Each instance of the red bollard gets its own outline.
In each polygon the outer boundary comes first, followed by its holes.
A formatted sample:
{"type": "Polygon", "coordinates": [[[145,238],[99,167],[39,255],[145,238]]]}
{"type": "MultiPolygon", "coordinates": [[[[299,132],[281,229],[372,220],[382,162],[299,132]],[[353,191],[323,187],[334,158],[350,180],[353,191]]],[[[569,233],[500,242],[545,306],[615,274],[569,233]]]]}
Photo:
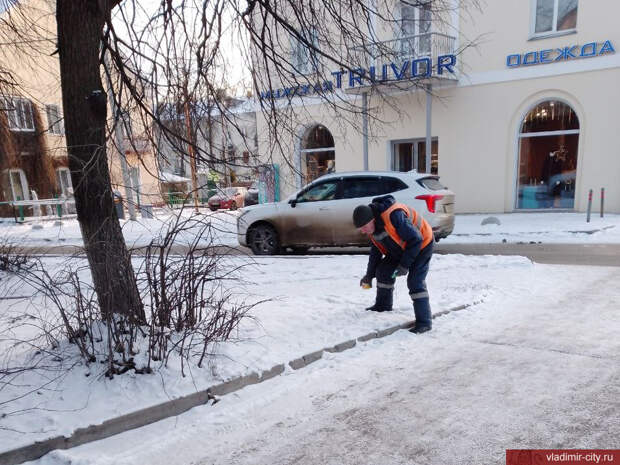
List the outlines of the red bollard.
{"type": "Polygon", "coordinates": [[[591,189],[590,188],[588,198],[587,217],[587,221],[589,224],[590,220],[592,203],[593,190],[591,189]]]}

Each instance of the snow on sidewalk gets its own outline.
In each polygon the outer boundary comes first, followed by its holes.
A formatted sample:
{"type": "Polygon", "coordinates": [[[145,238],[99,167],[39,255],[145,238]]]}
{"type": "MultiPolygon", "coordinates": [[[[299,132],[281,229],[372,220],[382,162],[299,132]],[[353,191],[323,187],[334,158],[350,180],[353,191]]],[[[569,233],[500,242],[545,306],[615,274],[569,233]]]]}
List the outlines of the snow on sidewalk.
{"type": "MultiPolygon", "coordinates": [[[[0,403],[14,398],[25,390],[34,389],[30,395],[2,406],[3,417],[0,432],[0,450],[5,450],[60,434],[70,434],[73,430],[208,387],[221,381],[253,371],[262,371],[320,349],[413,319],[412,305],[404,279],[399,279],[395,293],[395,312],[388,314],[368,313],[363,309],[374,301],[374,291],[360,290],[359,280],[365,271],[367,256],[321,256],[317,257],[257,257],[254,265],[243,269],[246,278],[253,281],[242,289],[253,300],[272,299],[252,310],[253,319],[248,319],[241,327],[237,342],[221,344],[208,367],[192,369],[190,375],[182,379],[179,364],[175,362],[151,375],[126,374],[110,380],[103,378],[104,365],[95,364],[87,367],[79,363],[58,379],[55,370],[24,374],[0,391],[0,403]],[[41,389],[36,388],[45,382],[50,384],[41,389]]],[[[527,282],[536,266],[523,257],[468,257],[453,255],[434,256],[428,281],[433,311],[438,312],[455,306],[487,300],[509,288],[514,280],[527,282]]],[[[21,321],[30,325],[29,315],[37,311],[35,297],[31,302],[2,302],[2,321],[5,326],[21,321]]],[[[232,265],[243,263],[244,257],[229,257],[232,265]]],[[[62,365],[68,369],[78,360],[63,360],[62,365]]],[[[50,263],[59,263],[59,259],[50,259],[50,263]]],[[[22,326],[12,332],[25,331],[22,326]]]]}
{"type": "Polygon", "coordinates": [[[620,243],[620,215],[614,214],[607,214],[602,219],[598,213],[592,213],[590,222],[586,222],[586,213],[558,213],[554,212],[534,213],[522,213],[490,214],[461,214],[455,216],[455,227],[453,233],[441,242],[454,244],[463,243],[491,243],[506,242],[510,243],[523,242],[562,243],[620,243]],[[481,224],[490,219],[497,219],[499,224],[492,223],[481,224]]]}
{"type": "MultiPolygon", "coordinates": [[[[444,239],[445,243],[495,243],[505,241],[511,243],[521,242],[566,243],[620,243],[620,215],[608,214],[603,218],[593,213],[588,224],[584,213],[565,213],[545,212],[540,213],[470,214],[456,214],[454,231],[448,238],[444,239]],[[493,217],[499,220],[500,224],[481,224],[486,218],[493,217]]],[[[0,238],[6,236],[14,238],[17,243],[30,246],[83,245],[78,221],[74,218],[61,221],[63,225],[57,226],[54,221],[42,222],[31,221],[23,224],[15,224],[11,218],[0,222],[0,238]]],[[[189,218],[193,213],[193,209],[171,211],[167,210],[159,211],[154,219],[139,218],[137,221],[121,220],[121,224],[126,241],[129,247],[145,246],[153,237],[157,237],[180,214],[189,218]]],[[[241,210],[233,212],[224,211],[212,212],[202,209],[203,217],[213,225],[214,235],[214,244],[235,247],[239,245],[236,232],[236,218],[241,210]]],[[[184,236],[191,239],[191,229],[184,236]]]]}
{"type": "MultiPolygon", "coordinates": [[[[343,353],[326,355],[323,359],[298,372],[289,372],[265,383],[251,386],[224,398],[214,406],[197,407],[180,416],[67,451],[54,451],[35,463],[39,465],[127,465],[146,462],[150,465],[187,464],[253,464],[347,465],[370,464],[487,465],[504,463],[506,448],[614,449],[620,436],[620,395],[617,369],[620,351],[618,302],[620,298],[618,288],[607,284],[620,281],[620,268],[535,265],[518,269],[505,265],[514,279],[497,281],[501,286],[481,305],[436,319],[434,331],[418,337],[402,330],[385,339],[374,340],[343,353]]],[[[487,278],[482,259],[470,271],[487,278]]],[[[468,272],[459,262],[452,262],[457,271],[468,272]]]]}
{"type": "MultiPolygon", "coordinates": [[[[0,238],[6,237],[19,245],[49,247],[62,245],[83,246],[80,227],[76,218],[64,219],[58,225],[56,221],[40,221],[30,220],[22,224],[17,224],[11,219],[4,219],[0,224],[0,238]]],[[[180,214],[183,219],[188,219],[193,216],[193,209],[187,208],[183,210],[159,210],[153,219],[138,218],[136,221],[120,220],[121,227],[128,247],[138,247],[147,245],[152,239],[162,236],[180,214]]],[[[196,218],[211,224],[214,244],[235,247],[239,245],[236,232],[236,222],[239,211],[225,211],[211,212],[207,209],[201,209],[201,214],[196,218]]],[[[203,224],[196,222],[193,227],[181,234],[181,239],[191,240],[200,229],[203,224]]]]}

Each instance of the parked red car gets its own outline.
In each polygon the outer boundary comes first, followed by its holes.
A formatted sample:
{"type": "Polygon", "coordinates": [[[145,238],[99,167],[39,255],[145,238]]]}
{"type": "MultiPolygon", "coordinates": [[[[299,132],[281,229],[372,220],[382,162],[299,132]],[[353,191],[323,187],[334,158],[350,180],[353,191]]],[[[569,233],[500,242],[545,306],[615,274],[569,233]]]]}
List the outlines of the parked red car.
{"type": "Polygon", "coordinates": [[[228,188],[219,189],[217,193],[208,199],[208,205],[211,211],[215,211],[219,209],[226,209],[235,210],[244,206],[244,199],[248,189],[244,187],[226,187],[228,188]]]}

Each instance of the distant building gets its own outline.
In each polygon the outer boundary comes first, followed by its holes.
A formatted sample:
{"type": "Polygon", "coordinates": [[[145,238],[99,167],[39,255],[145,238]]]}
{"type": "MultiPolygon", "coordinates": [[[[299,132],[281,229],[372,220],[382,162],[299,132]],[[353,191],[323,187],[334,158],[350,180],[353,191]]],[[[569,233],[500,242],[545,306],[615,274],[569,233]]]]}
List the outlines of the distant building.
{"type": "MultiPolygon", "coordinates": [[[[253,101],[229,98],[222,105],[222,112],[214,103],[202,102],[191,105],[191,120],[192,132],[199,155],[197,159],[197,183],[199,190],[199,197],[204,200],[208,195],[213,182],[218,186],[249,185],[257,176],[256,170],[258,165],[257,149],[256,118],[253,101]]],[[[162,182],[169,182],[170,188],[191,190],[191,160],[186,142],[187,138],[187,128],[183,108],[178,108],[172,104],[165,104],[160,110],[161,116],[172,135],[164,135],[160,132],[157,136],[158,156],[162,182]]]]}
{"type": "MultiPolygon", "coordinates": [[[[19,32],[12,31],[5,22],[0,22],[0,36],[4,42],[16,44],[3,45],[0,51],[0,69],[11,72],[15,85],[0,86],[0,216],[14,216],[14,210],[8,202],[22,200],[65,198],[72,199],[73,189],[68,163],[66,139],[64,133],[60,72],[55,40],[56,23],[53,2],[46,0],[25,0],[0,13],[3,19],[12,22],[19,32]],[[25,36],[30,38],[37,46],[23,45],[25,36]]],[[[127,161],[131,189],[136,203],[162,204],[155,160],[152,148],[143,130],[128,116],[123,137],[123,155],[127,161]]],[[[111,140],[107,150],[113,188],[124,193],[124,182],[120,167],[119,153],[111,140]]],[[[56,209],[43,207],[42,212],[33,207],[24,207],[24,214],[28,216],[35,214],[56,214],[56,209]]]]}

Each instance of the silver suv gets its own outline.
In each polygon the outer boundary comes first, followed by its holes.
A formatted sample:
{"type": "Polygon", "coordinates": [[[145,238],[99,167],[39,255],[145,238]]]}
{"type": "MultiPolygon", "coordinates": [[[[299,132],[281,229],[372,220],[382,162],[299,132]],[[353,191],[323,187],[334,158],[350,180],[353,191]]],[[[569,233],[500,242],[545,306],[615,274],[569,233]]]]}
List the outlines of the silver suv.
{"type": "Polygon", "coordinates": [[[238,218],[237,225],[239,244],[250,247],[256,255],[268,255],[278,253],[286,247],[300,252],[312,247],[369,246],[368,238],[356,230],[352,220],[352,213],[356,206],[369,203],[376,197],[389,194],[393,195],[397,202],[406,204],[422,214],[432,227],[437,241],[449,235],[454,228],[454,193],[440,184],[438,176],[412,172],[374,172],[364,171],[332,173],[319,178],[285,200],[280,202],[250,206],[243,209],[238,218]]]}

